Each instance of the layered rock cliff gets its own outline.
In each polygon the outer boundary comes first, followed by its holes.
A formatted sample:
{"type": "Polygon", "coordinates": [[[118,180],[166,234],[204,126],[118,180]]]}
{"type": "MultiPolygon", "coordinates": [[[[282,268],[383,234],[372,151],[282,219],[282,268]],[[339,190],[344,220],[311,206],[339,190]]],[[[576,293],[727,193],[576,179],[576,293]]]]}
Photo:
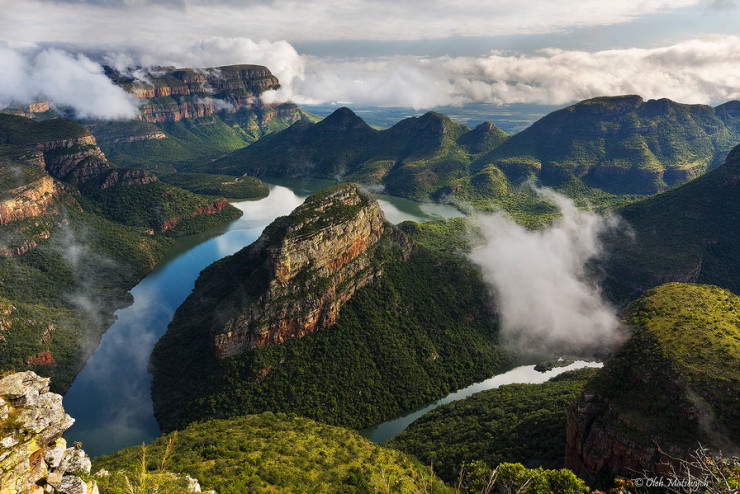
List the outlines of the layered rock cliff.
{"type": "MultiPolygon", "coordinates": [[[[350,299],[356,290],[367,284],[382,273],[382,263],[373,257],[376,245],[395,230],[385,220],[378,204],[354,184],[347,184],[334,187],[311,197],[288,217],[279,218],[267,228],[257,241],[224,264],[245,263],[252,265],[243,274],[235,295],[220,303],[214,311],[216,315],[210,329],[212,349],[218,358],[233,356],[249,348],[284,342],[288,339],[302,337],[334,323],[342,305],[350,299]]],[[[399,239],[405,244],[402,234],[398,233],[399,239]]]]}
{"type": "Polygon", "coordinates": [[[740,297],[717,287],[679,283],[670,283],[651,290],[624,310],[624,320],[631,328],[633,335],[587,386],[580,398],[568,410],[566,466],[588,481],[610,480],[614,475],[633,476],[639,473],[668,474],[677,458],[688,459],[690,454],[701,445],[726,452],[737,451],[740,438],[740,352],[737,342],[740,336],[740,297]]]}
{"type": "Polygon", "coordinates": [[[52,178],[53,177],[46,176],[25,185],[10,190],[7,194],[9,196],[7,199],[0,201],[0,225],[5,225],[11,222],[40,216],[47,212],[61,192],[65,191],[66,187],[52,178]]]}
{"type": "Polygon", "coordinates": [[[63,411],[61,395],[49,392],[49,380],[28,371],[5,376],[0,381],[0,494],[95,494],[99,491],[95,480],[85,481],[79,476],[90,474],[91,460],[78,445],[68,448],[62,435],[75,421],[63,411]]]}
{"type": "Polygon", "coordinates": [[[37,144],[36,149],[42,153],[44,169],[52,176],[74,185],[79,185],[107,170],[110,166],[105,156],[98,146],[94,136],[89,134],[75,138],[54,140],[37,144]]]}
{"type": "MultiPolygon", "coordinates": [[[[261,110],[263,106],[259,99],[259,95],[266,90],[279,88],[279,81],[266,67],[254,65],[231,65],[219,67],[196,69],[176,69],[172,67],[155,67],[147,70],[145,75],[140,74],[139,78],[128,77],[108,68],[107,73],[109,77],[130,93],[141,100],[139,119],[148,122],[175,122],[187,119],[197,119],[207,117],[219,112],[233,113],[243,110],[261,110]]],[[[268,118],[273,108],[268,106],[265,114],[268,118]]]]}

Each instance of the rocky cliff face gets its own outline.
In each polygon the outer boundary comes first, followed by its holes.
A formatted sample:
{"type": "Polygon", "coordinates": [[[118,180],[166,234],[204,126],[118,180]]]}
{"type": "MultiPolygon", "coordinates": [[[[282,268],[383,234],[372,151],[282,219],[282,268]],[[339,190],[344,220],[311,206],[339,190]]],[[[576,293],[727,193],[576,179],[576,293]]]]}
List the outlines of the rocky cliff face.
{"type": "Polygon", "coordinates": [[[242,110],[265,110],[266,115],[273,111],[273,107],[263,106],[259,99],[259,95],[266,90],[280,88],[278,80],[266,67],[252,65],[233,65],[220,67],[197,69],[175,69],[171,67],[156,67],[148,70],[145,77],[137,80],[120,74],[108,68],[108,75],[127,91],[143,101],[140,107],[140,120],[160,123],[207,117],[221,111],[232,113],[242,110]]]}
{"type": "Polygon", "coordinates": [[[0,201],[0,225],[5,225],[11,222],[41,216],[51,207],[60,193],[66,190],[65,186],[52,178],[47,176],[26,185],[13,189],[8,192],[9,198],[4,200],[0,201]]]}
{"type": "Polygon", "coordinates": [[[81,137],[43,142],[37,145],[36,149],[42,153],[43,161],[43,166],[50,175],[73,185],[79,185],[107,170],[110,166],[103,153],[98,146],[94,136],[89,134],[81,137]]]}
{"type": "Polygon", "coordinates": [[[63,411],[61,395],[49,392],[49,380],[28,371],[6,376],[0,380],[0,494],[96,494],[98,489],[95,481],[86,482],[79,476],[89,474],[91,465],[89,457],[78,446],[67,448],[62,435],[75,421],[63,411]]]}
{"type": "MultiPolygon", "coordinates": [[[[213,353],[220,358],[236,355],[246,349],[282,342],[288,339],[304,336],[334,323],[342,305],[350,299],[356,290],[367,284],[382,273],[382,264],[372,257],[375,248],[384,236],[391,234],[393,227],[387,224],[378,204],[353,184],[345,184],[314,195],[287,217],[280,218],[268,227],[258,241],[237,255],[233,262],[248,262],[256,266],[252,273],[256,278],[240,281],[255,284],[261,275],[264,282],[258,292],[252,293],[247,303],[239,306],[234,299],[226,317],[216,318],[210,330],[213,353]]],[[[401,241],[409,249],[405,236],[401,241]]]]}

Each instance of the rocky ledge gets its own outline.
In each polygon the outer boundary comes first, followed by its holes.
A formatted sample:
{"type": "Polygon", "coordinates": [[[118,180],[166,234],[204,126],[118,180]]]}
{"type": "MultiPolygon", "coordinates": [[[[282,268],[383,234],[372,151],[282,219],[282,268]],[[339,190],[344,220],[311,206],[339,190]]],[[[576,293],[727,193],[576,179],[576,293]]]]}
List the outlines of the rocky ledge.
{"type": "Polygon", "coordinates": [[[64,412],[61,395],[49,392],[49,380],[41,377],[30,371],[8,375],[0,380],[0,494],[88,494],[97,494],[98,488],[95,480],[85,481],[80,476],[90,474],[91,460],[78,445],[68,448],[62,434],[74,423],[74,419],[64,412]]]}
{"type": "Polygon", "coordinates": [[[342,305],[352,297],[356,290],[366,285],[382,273],[382,261],[374,254],[384,238],[393,238],[407,256],[411,246],[406,238],[386,221],[378,203],[356,185],[344,184],[324,190],[310,197],[287,217],[279,218],[268,227],[256,242],[220,264],[196,285],[196,294],[224,272],[239,273],[239,279],[234,281],[235,287],[226,299],[218,300],[218,307],[210,307],[214,314],[210,330],[212,350],[217,357],[223,358],[235,355],[247,349],[277,343],[309,334],[334,324],[342,305]]]}

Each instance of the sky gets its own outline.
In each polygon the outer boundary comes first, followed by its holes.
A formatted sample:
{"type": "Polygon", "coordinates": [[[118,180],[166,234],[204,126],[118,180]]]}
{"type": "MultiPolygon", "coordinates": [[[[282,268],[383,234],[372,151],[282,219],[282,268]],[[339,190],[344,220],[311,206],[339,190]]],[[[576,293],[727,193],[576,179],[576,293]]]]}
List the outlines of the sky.
{"type": "Polygon", "coordinates": [[[517,103],[564,105],[595,96],[638,93],[646,99],[666,97],[684,103],[716,105],[740,97],[740,7],[735,0],[527,0],[373,0],[242,0],[0,0],[0,106],[42,98],[74,107],[81,116],[130,119],[136,103],[106,80],[100,65],[109,64],[123,70],[152,65],[207,67],[240,63],[265,64],[281,81],[282,88],[265,96],[266,102],[293,101],[302,105],[327,103],[424,108],[480,102],[504,105],[517,103]]]}

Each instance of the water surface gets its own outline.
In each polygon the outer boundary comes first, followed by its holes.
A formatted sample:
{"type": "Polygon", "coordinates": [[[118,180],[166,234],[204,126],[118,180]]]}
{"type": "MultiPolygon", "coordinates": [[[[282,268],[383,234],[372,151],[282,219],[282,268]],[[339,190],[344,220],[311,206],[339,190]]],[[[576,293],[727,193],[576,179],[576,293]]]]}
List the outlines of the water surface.
{"type": "Polygon", "coordinates": [[[581,361],[577,361],[567,366],[559,367],[543,372],[535,371],[535,365],[521,366],[458,390],[440,399],[393,419],[360,431],[363,436],[377,443],[386,442],[399,434],[413,422],[430,411],[442,405],[464,399],[474,394],[485,390],[492,389],[508,384],[536,384],[543,383],[563,372],[588,367],[602,367],[603,363],[581,361]]]}
{"type": "MultiPolygon", "coordinates": [[[[164,333],[176,309],[190,293],[201,270],[217,260],[234,253],[256,240],[266,226],[279,216],[288,214],[310,194],[333,183],[328,181],[299,180],[295,181],[281,181],[281,185],[272,184],[269,196],[261,200],[233,202],[245,214],[230,225],[180,240],[150,274],[131,290],[134,300],[132,305],[116,312],[117,320],[103,336],[99,345],[64,397],[65,410],[77,420],[64,436],[69,441],[81,441],[87,453],[94,457],[153,440],[160,432],[153,414],[150,392],[151,377],[147,372],[147,362],[154,344],[164,333]]],[[[385,196],[379,201],[390,222],[396,223],[408,219],[423,221],[441,217],[460,216],[458,212],[450,207],[435,205],[422,205],[402,199],[385,196]]]]}

